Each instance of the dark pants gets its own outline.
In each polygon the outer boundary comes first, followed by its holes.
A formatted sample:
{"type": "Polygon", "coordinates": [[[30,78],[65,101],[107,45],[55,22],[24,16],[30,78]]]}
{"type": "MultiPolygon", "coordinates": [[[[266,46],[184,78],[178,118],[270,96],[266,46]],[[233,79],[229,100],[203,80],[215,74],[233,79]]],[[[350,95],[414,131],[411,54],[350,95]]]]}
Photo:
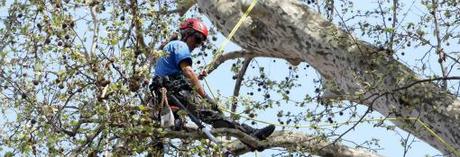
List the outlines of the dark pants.
{"type": "MultiPolygon", "coordinates": [[[[235,128],[239,129],[243,131],[246,130],[239,124],[234,122],[230,119],[226,117],[222,112],[215,107],[217,104],[211,100],[206,100],[200,97],[197,92],[193,91],[191,87],[191,83],[183,76],[177,76],[173,77],[154,77],[151,87],[158,96],[158,98],[162,98],[159,90],[161,87],[165,87],[168,91],[166,92],[173,95],[194,115],[202,121],[208,124],[210,124],[215,128],[220,128],[224,127],[229,128],[235,128]]],[[[175,113],[176,118],[179,118],[177,113],[175,113]]],[[[176,105],[169,101],[171,105],[176,105]]]]}
{"type": "Polygon", "coordinates": [[[218,104],[212,104],[215,102],[203,100],[196,92],[192,91],[184,90],[182,90],[178,92],[175,95],[188,109],[194,115],[202,121],[206,123],[210,124],[215,128],[220,128],[224,127],[229,128],[238,128],[239,124],[235,123],[230,119],[226,117],[225,116],[222,112],[216,108],[212,107],[218,104]]]}

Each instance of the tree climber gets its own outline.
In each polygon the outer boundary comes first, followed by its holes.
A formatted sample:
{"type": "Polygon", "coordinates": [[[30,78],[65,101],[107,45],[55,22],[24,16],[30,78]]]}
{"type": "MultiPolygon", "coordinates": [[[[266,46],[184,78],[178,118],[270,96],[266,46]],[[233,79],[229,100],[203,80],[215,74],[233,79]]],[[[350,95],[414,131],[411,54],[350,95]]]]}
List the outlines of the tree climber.
{"type": "MultiPolygon", "coordinates": [[[[163,48],[166,54],[158,59],[155,66],[155,75],[153,79],[151,87],[154,92],[159,93],[159,87],[165,87],[168,91],[168,95],[171,94],[175,96],[188,110],[193,115],[202,121],[211,125],[215,128],[232,128],[237,129],[260,140],[265,139],[274,132],[275,126],[271,125],[265,127],[261,129],[257,129],[245,124],[241,124],[234,122],[224,115],[218,107],[217,103],[205,93],[204,87],[200,84],[198,76],[194,72],[192,68],[192,62],[191,53],[194,49],[203,45],[207,38],[208,33],[208,29],[200,20],[193,18],[189,18],[180,24],[180,40],[173,40],[168,42],[163,48]]],[[[168,99],[169,104],[171,104],[171,109],[175,105],[168,99]]],[[[176,126],[180,125],[180,122],[175,121],[176,126]]],[[[175,117],[177,117],[177,112],[175,112],[175,117]]]]}

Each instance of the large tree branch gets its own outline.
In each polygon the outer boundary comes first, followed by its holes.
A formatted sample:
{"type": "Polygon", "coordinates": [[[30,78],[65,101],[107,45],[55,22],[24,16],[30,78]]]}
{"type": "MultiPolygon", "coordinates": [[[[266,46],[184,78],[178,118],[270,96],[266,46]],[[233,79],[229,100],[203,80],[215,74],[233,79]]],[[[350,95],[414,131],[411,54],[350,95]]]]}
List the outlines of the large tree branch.
{"type": "MultiPolygon", "coordinates": [[[[353,148],[348,147],[340,144],[336,144],[332,145],[327,141],[321,138],[315,136],[311,136],[300,133],[281,131],[277,131],[266,140],[261,141],[254,138],[238,130],[234,129],[224,128],[219,129],[213,129],[212,132],[214,135],[218,135],[222,136],[227,135],[235,137],[244,142],[253,144],[256,148],[260,150],[278,147],[281,147],[293,151],[301,151],[310,153],[312,155],[326,156],[345,157],[352,157],[356,156],[367,157],[377,157],[381,156],[364,150],[353,148]]],[[[198,131],[168,131],[165,135],[165,137],[172,138],[197,139],[206,139],[206,136],[198,131]]],[[[233,141],[227,148],[232,151],[235,155],[241,155],[251,151],[247,146],[239,141],[233,141]]]]}
{"type": "MultiPolygon", "coordinates": [[[[299,147],[303,152],[307,152],[313,155],[323,156],[346,157],[354,157],[358,156],[363,157],[376,157],[381,156],[370,152],[365,150],[353,148],[338,144],[330,144],[329,142],[325,141],[313,136],[309,136],[301,133],[279,131],[271,135],[267,140],[258,142],[258,146],[266,149],[270,148],[281,147],[293,151],[299,151],[299,147]]],[[[244,154],[250,151],[250,149],[240,142],[235,142],[230,146],[235,154],[238,155],[244,154]]]]}
{"type": "MultiPolygon", "coordinates": [[[[415,84],[405,90],[393,91],[394,90],[420,80],[416,74],[406,66],[394,59],[391,51],[384,50],[363,41],[359,41],[349,33],[340,29],[297,0],[260,0],[252,11],[250,16],[242,25],[234,37],[234,42],[238,44],[244,49],[258,56],[267,56],[279,58],[297,58],[310,64],[319,72],[326,81],[324,85],[329,93],[336,95],[344,99],[353,101],[368,106],[386,116],[399,117],[418,117],[440,136],[447,144],[452,146],[455,150],[451,149],[433,136],[428,130],[419,124],[413,125],[413,121],[393,121],[396,125],[428,143],[450,157],[460,149],[460,123],[458,123],[460,112],[460,103],[455,96],[442,89],[430,82],[415,84]],[[374,94],[386,92],[392,93],[378,97],[374,94]],[[371,99],[363,100],[370,97],[371,99]]],[[[198,0],[199,7],[224,34],[228,34],[241,16],[247,7],[246,0],[198,0]]]]}

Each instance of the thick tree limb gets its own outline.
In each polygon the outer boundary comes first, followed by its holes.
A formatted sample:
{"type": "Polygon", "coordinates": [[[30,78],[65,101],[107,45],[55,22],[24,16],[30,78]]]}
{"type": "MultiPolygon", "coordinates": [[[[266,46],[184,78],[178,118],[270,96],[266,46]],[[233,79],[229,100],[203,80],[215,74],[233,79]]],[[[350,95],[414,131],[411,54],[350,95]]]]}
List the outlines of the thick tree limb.
{"type": "MultiPolygon", "coordinates": [[[[384,115],[395,117],[418,117],[439,135],[447,144],[452,146],[455,150],[449,150],[447,146],[434,137],[429,131],[421,126],[410,121],[392,121],[399,127],[413,134],[439,150],[447,156],[454,156],[453,153],[460,151],[460,125],[459,121],[460,109],[460,103],[455,96],[443,90],[434,84],[428,82],[413,85],[405,90],[391,91],[420,80],[416,74],[407,67],[393,58],[391,51],[386,51],[362,41],[358,40],[350,34],[333,25],[308,7],[296,0],[259,0],[248,19],[242,25],[234,37],[234,41],[247,51],[262,56],[271,56],[279,58],[297,58],[310,64],[321,74],[326,81],[324,85],[329,93],[336,95],[344,99],[353,101],[368,106],[384,115]],[[376,97],[376,93],[390,92],[391,93],[376,97]]],[[[198,0],[199,7],[224,34],[228,34],[241,16],[247,6],[244,0],[198,0]]]]}
{"type": "MultiPolygon", "coordinates": [[[[234,129],[224,128],[219,129],[213,129],[212,132],[215,135],[227,135],[235,137],[244,142],[253,144],[259,149],[266,149],[270,148],[279,147],[285,148],[292,151],[302,151],[307,152],[313,155],[325,156],[346,157],[353,157],[357,156],[364,157],[377,157],[381,156],[364,150],[353,148],[337,144],[331,146],[330,143],[322,139],[312,136],[306,135],[303,133],[288,132],[280,131],[276,132],[272,135],[266,140],[260,141],[238,130],[234,129]]],[[[205,135],[200,133],[197,131],[190,131],[186,132],[182,131],[168,131],[165,135],[165,137],[172,138],[205,139],[206,137],[205,135]]],[[[228,147],[229,151],[230,149],[234,155],[241,155],[251,151],[248,147],[239,141],[233,141],[228,147]]]]}
{"type": "MultiPolygon", "coordinates": [[[[294,151],[299,150],[300,147],[304,152],[308,152],[313,155],[323,156],[346,157],[357,157],[355,156],[364,157],[377,157],[381,155],[374,154],[368,151],[354,148],[350,148],[346,146],[336,144],[336,145],[331,144],[328,142],[319,139],[313,136],[308,136],[303,133],[285,132],[279,131],[270,136],[267,140],[258,142],[258,145],[266,149],[270,148],[279,147],[294,151]]],[[[230,146],[235,154],[238,155],[244,154],[250,151],[246,146],[240,142],[235,142],[230,146]]]]}

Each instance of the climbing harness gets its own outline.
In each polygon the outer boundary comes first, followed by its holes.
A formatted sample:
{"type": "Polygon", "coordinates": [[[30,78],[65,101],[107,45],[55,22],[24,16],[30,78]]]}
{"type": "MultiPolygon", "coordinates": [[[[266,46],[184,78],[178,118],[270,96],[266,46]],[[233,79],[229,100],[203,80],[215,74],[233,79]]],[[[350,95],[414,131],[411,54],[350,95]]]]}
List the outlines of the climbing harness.
{"type": "Polygon", "coordinates": [[[161,89],[160,87],[161,96],[160,111],[160,126],[166,128],[175,126],[175,119],[171,108],[167,99],[167,92],[166,88],[162,87],[161,89]]]}
{"type": "Polygon", "coordinates": [[[222,148],[225,156],[232,156],[231,151],[227,150],[217,138],[211,133],[210,129],[206,127],[202,121],[195,115],[171,92],[168,93],[165,87],[169,87],[173,86],[174,90],[183,89],[185,86],[183,80],[179,80],[171,81],[168,76],[162,77],[156,77],[152,80],[151,89],[153,94],[153,90],[160,91],[161,95],[160,107],[160,123],[162,127],[173,127],[179,128],[175,122],[176,120],[172,111],[172,107],[169,103],[169,101],[180,109],[186,112],[188,116],[191,120],[193,122],[197,125],[199,130],[211,141],[222,148]]]}

